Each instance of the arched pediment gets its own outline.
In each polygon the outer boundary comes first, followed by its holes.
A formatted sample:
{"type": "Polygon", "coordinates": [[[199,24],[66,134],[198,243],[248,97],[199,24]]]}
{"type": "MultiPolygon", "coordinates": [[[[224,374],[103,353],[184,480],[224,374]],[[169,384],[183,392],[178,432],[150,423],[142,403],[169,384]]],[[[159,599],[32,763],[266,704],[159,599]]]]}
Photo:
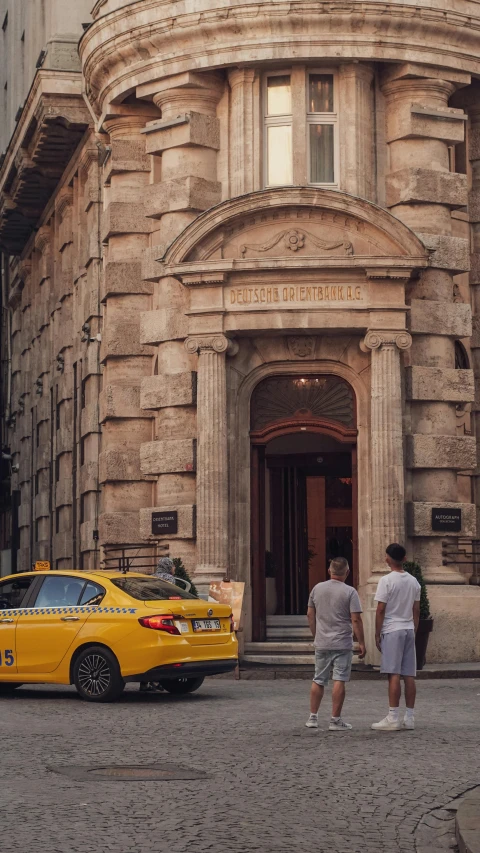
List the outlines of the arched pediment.
{"type": "Polygon", "coordinates": [[[369,266],[373,262],[404,267],[426,266],[427,250],[411,230],[387,211],[369,202],[338,191],[298,187],[273,189],[257,192],[222,203],[202,214],[184,230],[168,249],[163,260],[167,266],[204,264],[208,267],[226,264],[234,268],[247,267],[253,263],[283,260],[287,263],[293,260],[299,265],[304,258],[307,264],[321,260],[325,265],[346,266],[369,266]]]}

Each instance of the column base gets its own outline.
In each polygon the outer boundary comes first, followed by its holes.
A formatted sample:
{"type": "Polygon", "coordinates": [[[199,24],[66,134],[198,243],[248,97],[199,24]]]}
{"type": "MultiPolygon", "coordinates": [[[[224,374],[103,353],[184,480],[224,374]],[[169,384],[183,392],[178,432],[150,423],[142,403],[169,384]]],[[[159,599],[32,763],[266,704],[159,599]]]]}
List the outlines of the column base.
{"type": "Polygon", "coordinates": [[[227,568],[213,565],[198,565],[195,570],[194,578],[193,579],[198,592],[202,594],[208,594],[210,585],[213,582],[219,583],[225,580],[227,572],[227,568]]]}
{"type": "Polygon", "coordinates": [[[468,585],[472,569],[468,568],[468,573],[463,573],[460,567],[450,566],[451,567],[441,566],[430,566],[422,569],[423,576],[427,584],[445,584],[468,585]]]}

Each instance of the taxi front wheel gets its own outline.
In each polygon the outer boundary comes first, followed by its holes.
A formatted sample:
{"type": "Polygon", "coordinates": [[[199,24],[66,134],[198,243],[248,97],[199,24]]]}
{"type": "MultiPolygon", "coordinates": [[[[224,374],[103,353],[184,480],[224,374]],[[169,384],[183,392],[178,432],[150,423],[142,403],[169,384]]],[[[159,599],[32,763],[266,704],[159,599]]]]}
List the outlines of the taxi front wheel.
{"type": "Polygon", "coordinates": [[[191,693],[200,688],[204,681],[204,677],[190,677],[192,678],[184,677],[186,678],[170,679],[166,679],[159,682],[162,688],[172,694],[178,695],[191,693]]]}
{"type": "Polygon", "coordinates": [[[85,649],[77,656],[73,669],[73,680],[78,693],[82,699],[94,702],[110,702],[116,700],[124,690],[125,683],[121,675],[117,660],[109,650],[100,646],[93,646],[85,649]]]}

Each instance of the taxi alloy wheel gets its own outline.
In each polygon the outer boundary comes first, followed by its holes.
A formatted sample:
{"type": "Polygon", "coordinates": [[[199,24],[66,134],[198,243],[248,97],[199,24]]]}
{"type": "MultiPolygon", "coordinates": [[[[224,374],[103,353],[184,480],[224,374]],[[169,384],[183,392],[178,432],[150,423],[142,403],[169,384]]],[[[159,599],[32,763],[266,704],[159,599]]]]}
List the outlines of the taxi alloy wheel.
{"type": "Polygon", "coordinates": [[[166,679],[159,682],[162,688],[172,694],[178,695],[191,693],[200,688],[204,681],[204,677],[183,677],[185,678],[171,679],[166,679]]]}
{"type": "Polygon", "coordinates": [[[77,691],[82,699],[94,702],[107,702],[116,700],[123,691],[125,684],[121,676],[117,660],[109,650],[98,646],[85,648],[78,656],[74,665],[73,678],[77,691]]]}

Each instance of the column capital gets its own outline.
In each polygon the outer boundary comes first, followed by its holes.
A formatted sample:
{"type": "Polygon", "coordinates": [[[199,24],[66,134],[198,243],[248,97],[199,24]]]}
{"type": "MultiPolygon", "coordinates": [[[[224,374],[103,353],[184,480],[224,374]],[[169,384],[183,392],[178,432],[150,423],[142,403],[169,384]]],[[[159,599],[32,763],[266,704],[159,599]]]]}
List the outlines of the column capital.
{"type": "Polygon", "coordinates": [[[197,335],[189,336],[185,341],[184,345],[187,352],[191,354],[207,350],[219,353],[225,352],[229,355],[235,355],[238,350],[238,343],[229,339],[222,333],[209,335],[197,335]]]}
{"type": "Polygon", "coordinates": [[[379,349],[384,346],[395,346],[402,351],[410,348],[412,344],[412,337],[407,331],[387,331],[369,330],[361,344],[363,351],[379,349]]]}

